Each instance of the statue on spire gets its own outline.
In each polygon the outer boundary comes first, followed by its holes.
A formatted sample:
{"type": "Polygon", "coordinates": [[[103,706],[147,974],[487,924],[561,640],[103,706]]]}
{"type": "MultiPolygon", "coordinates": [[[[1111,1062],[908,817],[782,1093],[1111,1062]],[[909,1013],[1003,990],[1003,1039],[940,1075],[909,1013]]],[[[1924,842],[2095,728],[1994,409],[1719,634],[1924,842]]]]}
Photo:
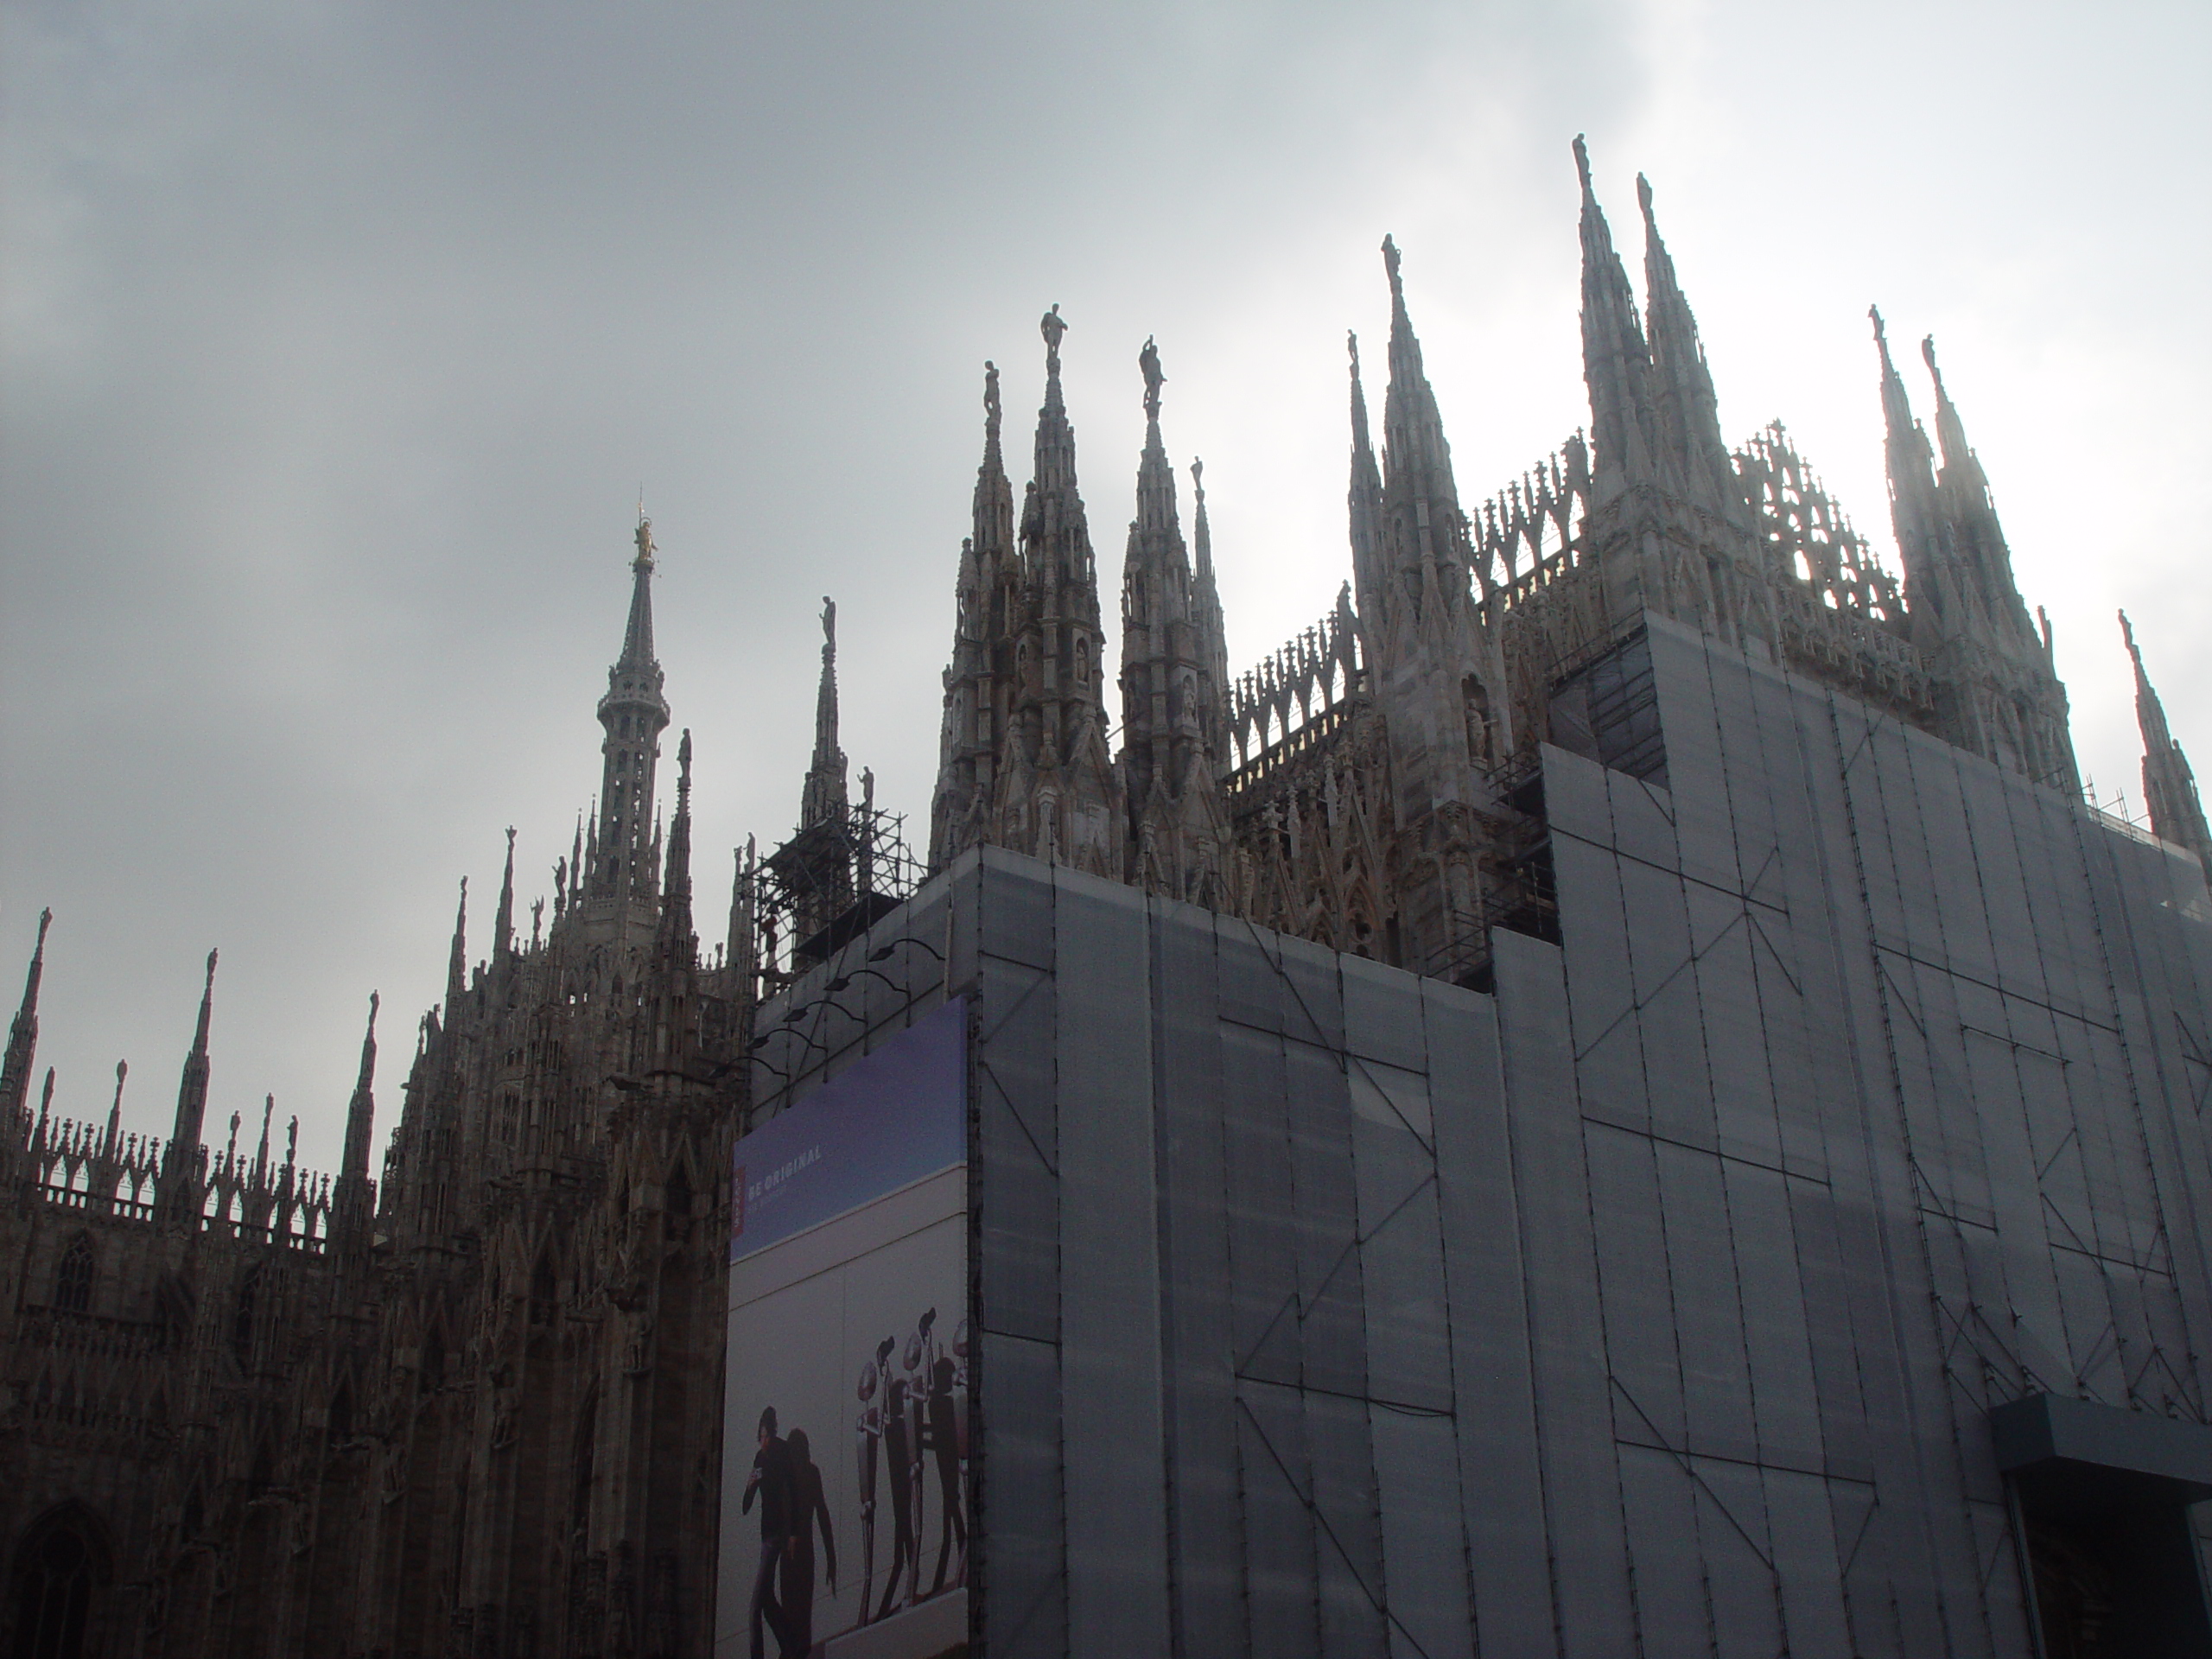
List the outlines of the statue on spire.
{"type": "Polygon", "coordinates": [[[1146,386],[1143,404],[1148,422],[1157,423],[1160,410],[1160,389],[1165,380],[1154,339],[1149,335],[1139,355],[1139,364],[1146,386]]]}
{"type": "MultiPolygon", "coordinates": [[[[1060,315],[1058,303],[1055,302],[1040,321],[1040,330],[1047,347],[1047,370],[1057,370],[1060,343],[1069,326],[1060,315]]],[[[995,379],[995,370],[991,372],[995,379]]]]}

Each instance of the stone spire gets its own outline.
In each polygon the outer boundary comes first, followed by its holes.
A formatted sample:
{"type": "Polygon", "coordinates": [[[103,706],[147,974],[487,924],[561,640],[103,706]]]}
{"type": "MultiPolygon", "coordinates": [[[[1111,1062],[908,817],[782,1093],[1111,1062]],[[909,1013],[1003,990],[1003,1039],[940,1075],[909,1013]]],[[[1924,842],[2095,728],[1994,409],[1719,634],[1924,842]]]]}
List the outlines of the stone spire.
{"type": "Polygon", "coordinates": [[[745,846],[734,850],[734,868],[725,961],[736,977],[738,999],[743,1003],[751,1001],[758,964],[758,855],[754,838],[749,835],[745,846]]]}
{"type": "Polygon", "coordinates": [[[1879,312],[1870,311],[1882,366],[1886,454],[1893,521],[1906,574],[1906,594],[1913,639],[1929,656],[1938,734],[2012,772],[2072,793],[2079,790],[2064,689],[2057,678],[2048,624],[2039,634],[2014,583],[2010,558],[1980,465],[1966,442],[1961,421],[1936,372],[1932,340],[1923,341],[1923,353],[1935,383],[1942,466],[1936,469],[1926,433],[1912,417],[1909,398],[1890,354],[1879,312]]]}
{"type": "Polygon", "coordinates": [[[1224,614],[1218,594],[1203,478],[1203,461],[1194,457],[1191,464],[1194,498],[1192,542],[1193,569],[1192,607],[1197,657],[1201,667],[1201,734],[1217,773],[1227,769],[1230,757],[1226,728],[1226,709],[1230,683],[1224,614]]]}
{"type": "Polygon", "coordinates": [[[2042,643],[2015,583],[2008,550],[1980,462],[1967,442],[1958,410],[1948,396],[1930,336],[1923,340],[1922,353],[1934,385],[1936,404],[1936,434],[1941,460],[1936,483],[1961,572],[1974,587],[1984,621],[1995,641],[2014,652],[2040,656],[2042,643]]]}
{"type": "Polygon", "coordinates": [[[212,949],[207,957],[204,985],[193,1045],[185,1061],[162,1184],[164,1208],[172,1220],[198,1217],[200,1193],[198,1173],[210,1076],[209,1040],[212,1019],[213,985],[219,954],[212,949]]]}
{"type": "Polygon", "coordinates": [[[1020,522],[1020,555],[1025,586],[1021,632],[1014,644],[1016,715],[1006,748],[1012,751],[994,779],[992,840],[1114,879],[1123,872],[1121,787],[1108,747],[1101,613],[1096,564],[1077,476],[1074,437],[1061,387],[1059,346],[1067,327],[1055,305],[1039,321],[1046,348],[1046,388],[1034,439],[1033,471],[1020,522]]]}
{"type": "Polygon", "coordinates": [[[1918,641],[1925,649],[1937,649],[1945,636],[1964,630],[1969,625],[1964,599],[1948,569],[1942,512],[1937,498],[1931,446],[1924,429],[1912,414],[1909,394],[1891,356],[1879,308],[1870,307],[1869,315],[1881,364],[1881,394],[1885,429],[1885,453],[1893,528],[1905,575],[1906,591],[1918,641]]]}
{"type": "Polygon", "coordinates": [[[1138,359],[1144,381],[1147,435],[1137,474],[1137,516],[1129,527],[1122,599],[1122,779],[1129,814],[1128,878],[1141,887],[1176,899],[1214,902],[1227,838],[1213,757],[1207,749],[1203,712],[1210,699],[1211,667],[1203,660],[1193,603],[1192,569],[1178,518],[1174,474],[1162,441],[1160,419],[1163,374],[1155,345],[1148,339],[1138,359]]]}
{"type": "Polygon", "coordinates": [[[38,1031],[38,1002],[43,969],[43,947],[52,918],[51,909],[45,909],[40,915],[34,951],[29,968],[22,998],[12,1021],[3,1059],[0,1059],[0,1112],[6,1115],[0,1131],[13,1139],[19,1132],[16,1126],[26,1114],[38,1031]]]}
{"type": "Polygon", "coordinates": [[[1676,488],[1695,504],[1732,518],[1744,518],[1745,510],[1718,418],[1716,396],[1694,316],[1676,278],[1674,264],[1655,222],[1652,188],[1641,173],[1636,181],[1646,237],[1646,321],[1651,368],[1648,382],[1656,435],[1664,446],[1667,468],[1676,488]]]}
{"type": "Polygon", "coordinates": [[[1450,454],[1434,394],[1426,375],[1421,350],[1406,308],[1399,251],[1387,236],[1382,248],[1391,293],[1392,321],[1389,348],[1389,378],[1384,411],[1385,466],[1382,496],[1391,607],[1410,598],[1415,614],[1430,620],[1440,606],[1446,615],[1465,604],[1471,560],[1466,522],[1458,501],[1450,454]]]}
{"type": "Polygon", "coordinates": [[[669,721],[669,708],[663,696],[664,674],[653,653],[650,582],[657,566],[650,520],[641,516],[634,537],[633,589],[621,655],[609,671],[608,689],[598,704],[597,716],[604,730],[602,784],[584,892],[620,922],[628,913],[632,898],[649,896],[656,875],[650,857],[658,735],[669,721]]]}
{"type": "Polygon", "coordinates": [[[448,977],[443,1004],[443,1020],[445,1027],[449,1029],[454,1025],[467,988],[466,918],[467,880],[464,876],[461,881],[455,923],[449,950],[448,977]]]}
{"type": "Polygon", "coordinates": [[[365,1185],[369,1178],[374,1107],[373,1085],[377,1053],[375,1023],[380,1003],[379,996],[372,991],[369,1002],[369,1010],[356,1084],[348,1104],[341,1167],[341,1187],[365,1185]]]}
{"type": "Polygon", "coordinates": [[[2162,703],[2148,678],[2129,620],[2123,610],[2119,620],[2133,667],[2138,720],[2145,751],[2141,771],[2152,830],[2162,839],[2195,853],[2209,872],[2212,872],[2212,836],[2187,757],[2170,731],[2162,703]]]}
{"type": "Polygon", "coordinates": [[[1372,447],[1356,334],[1347,334],[1347,346],[1350,360],[1350,401],[1352,442],[1348,500],[1352,559],[1358,614],[1379,632],[1391,588],[1384,561],[1382,489],[1380,469],[1372,447]]]}
{"type": "Polygon", "coordinates": [[[510,825],[505,830],[506,848],[501,887],[495,915],[493,959],[495,969],[512,957],[513,948],[513,902],[515,829],[510,825]]]}
{"type": "Polygon", "coordinates": [[[803,829],[842,817],[849,805],[848,760],[838,742],[838,700],[836,671],[836,606],[833,600],[824,595],[821,622],[823,632],[812,760],[803,786],[799,828],[803,829]]]}
{"type": "Polygon", "coordinates": [[[989,804],[1013,702],[1013,640],[1021,631],[1026,592],[1014,528],[1012,491],[1003,464],[999,374],[993,362],[984,364],[985,446],[973,493],[971,535],[963,542],[956,591],[956,626],[951,658],[945,672],[938,775],[932,801],[929,868],[940,870],[969,847],[988,837],[989,804]]]}
{"type": "Polygon", "coordinates": [[[1578,134],[1573,147],[1581,190],[1582,330],[1586,380],[1592,410],[1593,491],[1601,503],[1634,483],[1654,481],[1655,462],[1649,381],[1651,359],[1630,283],[1611,240],[1609,226],[1595,198],[1585,140],[1578,134]]]}
{"type": "Polygon", "coordinates": [[[667,835],[664,877],[662,884],[663,903],[662,931],[664,939],[681,950],[692,949],[691,879],[690,875],[691,825],[690,801],[692,743],[688,728],[681,734],[678,749],[679,771],[676,810],[667,835]]]}

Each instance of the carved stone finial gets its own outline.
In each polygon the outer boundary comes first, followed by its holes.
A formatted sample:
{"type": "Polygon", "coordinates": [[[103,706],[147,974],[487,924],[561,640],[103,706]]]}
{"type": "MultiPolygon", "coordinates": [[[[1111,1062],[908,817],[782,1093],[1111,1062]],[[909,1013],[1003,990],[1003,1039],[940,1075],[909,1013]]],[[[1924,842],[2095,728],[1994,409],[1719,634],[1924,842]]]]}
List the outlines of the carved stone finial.
{"type": "Polygon", "coordinates": [[[1648,179],[1643,173],[1639,172],[1637,178],[1637,196],[1640,208],[1649,225],[1652,218],[1653,192],[1648,179]]]}
{"type": "Polygon", "coordinates": [[[988,432],[995,439],[999,430],[1001,418],[1001,407],[998,372],[993,361],[987,359],[984,365],[986,370],[984,399],[988,432]]]}
{"type": "Polygon", "coordinates": [[[1578,134],[1573,140],[1572,147],[1580,186],[1586,193],[1592,188],[1592,178],[1585,135],[1578,134]]]}
{"type": "Polygon", "coordinates": [[[836,647],[835,628],[836,625],[836,605],[833,599],[826,595],[823,599],[823,608],[820,619],[824,634],[823,661],[827,664],[834,661],[836,647]]]}
{"type": "Polygon", "coordinates": [[[1058,303],[1055,302],[1040,321],[1040,331],[1047,346],[1048,367],[1057,367],[1060,342],[1069,326],[1060,315],[1058,303]]]}
{"type": "Polygon", "coordinates": [[[1382,245],[1382,251],[1395,305],[1402,303],[1402,287],[1401,276],[1401,256],[1391,236],[1386,234],[1382,245]]]}

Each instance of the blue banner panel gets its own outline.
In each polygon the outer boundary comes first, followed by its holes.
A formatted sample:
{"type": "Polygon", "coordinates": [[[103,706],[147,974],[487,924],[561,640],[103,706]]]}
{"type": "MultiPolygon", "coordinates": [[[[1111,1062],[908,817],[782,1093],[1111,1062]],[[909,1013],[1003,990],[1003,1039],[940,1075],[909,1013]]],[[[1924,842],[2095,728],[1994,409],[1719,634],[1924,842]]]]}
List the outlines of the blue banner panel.
{"type": "Polygon", "coordinates": [[[966,1160],[966,1010],[964,999],[955,999],[851,1065],[826,1085],[736,1142],[733,1156],[731,1262],[738,1261],[966,1160]]]}

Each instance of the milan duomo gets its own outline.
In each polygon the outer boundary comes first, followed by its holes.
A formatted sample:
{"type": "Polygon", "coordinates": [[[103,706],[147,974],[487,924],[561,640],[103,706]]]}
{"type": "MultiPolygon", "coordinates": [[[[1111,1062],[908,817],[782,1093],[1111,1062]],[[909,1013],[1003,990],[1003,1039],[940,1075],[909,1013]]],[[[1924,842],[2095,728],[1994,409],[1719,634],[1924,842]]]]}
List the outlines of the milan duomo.
{"type": "MultiPolygon", "coordinates": [[[[1730,448],[1695,323],[1639,178],[1645,269],[1639,302],[1577,142],[1588,426],[1489,499],[1462,498],[1409,306],[1421,274],[1383,242],[1391,328],[1381,358],[1350,341],[1349,581],[1316,622],[1251,669],[1230,667],[1200,464],[1171,462],[1159,351],[1140,354],[1147,427],[1122,572],[1116,670],[1060,372],[1066,324],[1049,312],[1029,482],[1018,493],[1004,453],[1000,372],[987,365],[972,528],[959,547],[938,777],[922,860],[838,747],[833,609],[827,610],[816,743],[795,835],[772,853],[740,849],[727,915],[696,906],[688,731],[663,823],[663,745],[672,720],[652,626],[656,544],[639,523],[626,628],[602,696],[600,790],[543,902],[518,913],[512,861],[491,906],[462,891],[442,1002],[397,1034],[402,1078],[380,1170],[372,1157],[380,1052],[391,1077],[392,1021],[371,996],[337,1173],[308,1173],[269,1103],[210,1090],[221,1010],[213,950],[167,1140],[118,1132],[124,1067],[104,1122],[58,1116],[35,1045],[48,921],[42,916],[4,1058],[0,1224],[14,1287],[0,1351],[0,1529],[8,1574],[0,1649],[35,1656],[706,1656],[715,1644],[731,1148],[760,1093],[755,1013],[976,847],[995,848],[1483,995],[1507,940],[1560,942],[1562,873],[1546,766],[1682,791],[1654,713],[1652,641],[1690,635],[2012,776],[2105,833],[2133,835],[2083,803],[2047,620],[2017,590],[1993,497],[1928,341],[1913,365],[1872,316],[1869,418],[1879,403],[1900,576],[1885,569],[1777,423],[1730,448]]],[[[2135,656],[2151,831],[2196,861],[2212,852],[2195,784],[2135,656]]],[[[2204,1421],[2205,1379],[2178,1339],[2161,1350],[2166,1417],[2204,1421]]]]}

